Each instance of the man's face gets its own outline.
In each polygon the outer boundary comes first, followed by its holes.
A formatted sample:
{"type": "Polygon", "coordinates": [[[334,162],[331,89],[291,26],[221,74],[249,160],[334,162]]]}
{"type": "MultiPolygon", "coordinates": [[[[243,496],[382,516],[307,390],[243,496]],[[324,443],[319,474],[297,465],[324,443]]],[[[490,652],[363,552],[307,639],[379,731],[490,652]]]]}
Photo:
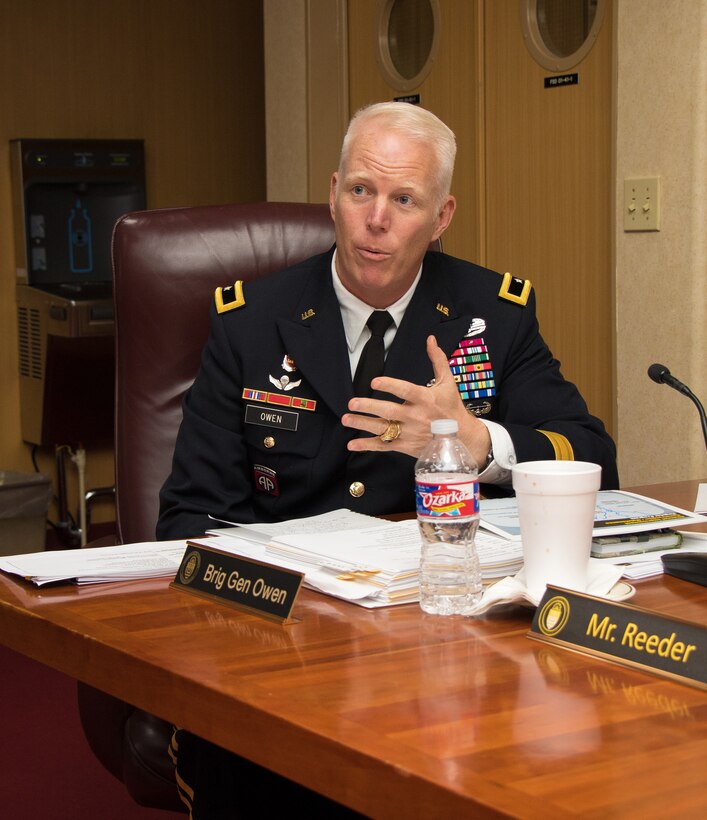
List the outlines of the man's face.
{"type": "Polygon", "coordinates": [[[351,143],[345,167],[331,177],[330,207],[335,226],[337,248],[336,267],[340,280],[349,291],[372,307],[385,308],[401,297],[412,284],[429,244],[440,236],[451,220],[455,207],[454,198],[450,196],[440,204],[435,180],[436,162],[430,147],[386,129],[385,123],[374,121],[364,126],[351,143]]]}

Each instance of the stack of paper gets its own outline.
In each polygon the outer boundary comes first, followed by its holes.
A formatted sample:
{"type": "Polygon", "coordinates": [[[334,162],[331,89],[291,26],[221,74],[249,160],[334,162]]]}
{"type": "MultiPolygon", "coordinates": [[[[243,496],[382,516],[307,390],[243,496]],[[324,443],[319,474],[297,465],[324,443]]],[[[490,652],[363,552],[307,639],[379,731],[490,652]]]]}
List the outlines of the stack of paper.
{"type": "MultiPolygon", "coordinates": [[[[374,607],[419,600],[418,580],[421,545],[419,530],[415,520],[392,522],[344,510],[338,510],[326,514],[273,524],[235,525],[222,529],[210,530],[206,537],[191,542],[302,572],[308,587],[369,607],[374,607]]],[[[100,583],[159,577],[174,577],[179,569],[188,541],[180,540],[167,542],[150,542],[117,546],[34,553],[3,557],[0,561],[0,570],[17,575],[38,585],[67,580],[80,584],[100,583]]],[[[486,583],[517,571],[522,564],[521,543],[479,531],[476,538],[483,578],[486,583]]]]}
{"type": "Polygon", "coordinates": [[[54,582],[69,580],[79,584],[100,583],[159,577],[173,577],[179,568],[186,546],[186,540],[141,543],[126,545],[41,552],[0,557],[0,570],[25,578],[38,586],[54,582]]]}
{"type": "Polygon", "coordinates": [[[623,567],[623,576],[631,581],[663,574],[663,566],[661,556],[667,553],[673,554],[679,552],[707,552],[707,534],[682,532],[682,542],[679,548],[670,548],[663,550],[654,550],[639,554],[603,558],[600,560],[619,565],[623,567]]]}
{"type": "Polygon", "coordinates": [[[499,578],[514,574],[521,569],[523,562],[522,546],[519,540],[506,539],[500,536],[485,531],[479,528],[476,535],[475,541],[482,572],[482,578],[485,584],[499,578]]]}
{"type": "Polygon", "coordinates": [[[363,529],[351,529],[330,533],[287,535],[274,538],[266,547],[266,560],[277,563],[281,559],[297,562],[305,569],[305,577],[312,569],[327,570],[335,574],[338,580],[357,584],[362,583],[374,587],[377,592],[376,597],[389,602],[402,598],[410,599],[416,594],[420,554],[420,545],[416,522],[403,522],[395,523],[386,521],[363,529]]]}
{"type": "MultiPolygon", "coordinates": [[[[421,540],[416,520],[391,522],[341,509],[321,515],[273,524],[232,525],[223,529],[214,529],[196,543],[302,572],[307,586],[370,608],[417,600],[421,540]]],[[[18,575],[39,585],[69,579],[80,584],[174,576],[178,570],[188,542],[181,540],[97,548],[35,553],[0,558],[0,570],[18,575]]],[[[604,490],[598,494],[594,534],[604,536],[646,532],[663,527],[705,522],[707,518],[631,493],[604,490]]],[[[475,538],[485,584],[514,574],[522,567],[522,549],[516,499],[482,500],[481,505],[481,528],[475,538]]],[[[661,550],[601,559],[622,566],[625,578],[634,579],[662,573],[661,550]]],[[[685,533],[681,550],[707,551],[707,535],[685,533]]]]}
{"type": "MultiPolygon", "coordinates": [[[[331,595],[371,607],[416,601],[419,597],[419,572],[421,540],[416,520],[396,522],[384,521],[345,510],[338,510],[324,515],[271,525],[251,525],[211,530],[212,538],[196,539],[196,543],[302,572],[305,585],[331,595]]],[[[483,579],[487,582],[516,572],[522,564],[521,545],[498,536],[480,532],[476,536],[483,579]]]]}
{"type": "Polygon", "coordinates": [[[417,569],[419,565],[419,545],[414,570],[414,583],[410,583],[408,552],[405,544],[397,544],[394,538],[386,543],[386,536],[397,524],[344,509],[323,514],[272,524],[233,525],[227,528],[208,530],[209,539],[192,539],[192,542],[303,573],[305,586],[367,606],[378,606],[417,600],[417,569]],[[379,542],[383,548],[377,556],[374,551],[379,542]]]}
{"type": "MultiPolygon", "coordinates": [[[[664,528],[707,522],[707,517],[633,493],[622,491],[598,491],[593,534],[595,542],[607,542],[608,538],[627,539],[632,536],[639,536],[631,543],[626,540],[625,549],[619,554],[606,556],[591,552],[596,558],[624,566],[624,577],[635,580],[660,574],[664,571],[659,557],[667,551],[702,551],[707,549],[704,537],[699,534],[677,533],[673,543],[664,549],[659,548],[658,532],[664,532],[664,528]]],[[[519,543],[521,537],[516,498],[483,499],[480,504],[481,512],[481,527],[493,533],[519,543]]]]}
{"type": "MultiPolygon", "coordinates": [[[[616,536],[652,531],[667,527],[675,527],[707,522],[706,516],[690,512],[668,504],[630,492],[617,491],[598,491],[595,512],[593,537],[616,536]]],[[[520,526],[516,497],[495,499],[485,499],[480,502],[481,526],[495,533],[511,539],[520,539],[520,526]]]]}
{"type": "Polygon", "coordinates": [[[384,535],[381,530],[395,530],[398,525],[391,522],[383,522],[376,527],[364,530],[345,530],[290,537],[304,540],[304,547],[288,543],[287,537],[274,539],[266,543],[250,540],[222,531],[217,535],[202,539],[192,539],[189,543],[200,545],[303,573],[305,586],[364,606],[373,607],[417,600],[417,570],[419,554],[413,571],[409,568],[405,549],[376,552],[372,544],[384,535]],[[361,551],[367,547],[367,555],[357,555],[349,550],[361,551]],[[355,559],[346,558],[346,553],[356,555],[355,559]],[[344,550],[328,549],[334,544],[344,550]]]}
{"type": "Polygon", "coordinates": [[[609,536],[600,536],[592,538],[591,556],[601,558],[606,558],[641,554],[657,550],[665,550],[679,547],[682,542],[682,534],[678,531],[671,528],[665,528],[646,532],[609,536]]]}

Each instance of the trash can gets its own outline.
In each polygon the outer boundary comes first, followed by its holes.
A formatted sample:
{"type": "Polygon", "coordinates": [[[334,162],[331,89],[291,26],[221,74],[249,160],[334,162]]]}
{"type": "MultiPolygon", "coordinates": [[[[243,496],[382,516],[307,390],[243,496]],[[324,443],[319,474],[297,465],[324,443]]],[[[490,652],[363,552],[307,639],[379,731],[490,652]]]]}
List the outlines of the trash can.
{"type": "Polygon", "coordinates": [[[9,555],[40,551],[45,548],[46,534],[46,519],[52,491],[49,478],[41,473],[25,474],[17,472],[0,470],[0,555],[9,555]]]}

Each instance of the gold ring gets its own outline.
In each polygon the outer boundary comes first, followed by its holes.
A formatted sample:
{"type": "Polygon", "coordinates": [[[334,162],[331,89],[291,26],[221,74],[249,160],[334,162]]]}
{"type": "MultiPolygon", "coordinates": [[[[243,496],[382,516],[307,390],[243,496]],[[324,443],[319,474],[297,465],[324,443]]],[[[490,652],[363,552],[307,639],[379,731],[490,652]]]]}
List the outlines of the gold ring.
{"type": "Polygon", "coordinates": [[[388,420],[388,424],[384,432],[379,435],[380,440],[386,443],[389,443],[395,440],[400,436],[402,427],[401,422],[394,420],[388,420]]]}

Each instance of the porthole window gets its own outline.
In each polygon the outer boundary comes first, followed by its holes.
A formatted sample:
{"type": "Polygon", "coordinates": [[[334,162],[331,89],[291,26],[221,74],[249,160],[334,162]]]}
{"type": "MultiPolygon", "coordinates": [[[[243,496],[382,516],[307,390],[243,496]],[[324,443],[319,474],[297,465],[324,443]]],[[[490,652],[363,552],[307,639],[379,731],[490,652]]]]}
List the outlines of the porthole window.
{"type": "Polygon", "coordinates": [[[397,90],[408,91],[418,87],[428,75],[433,65],[437,50],[439,25],[439,11],[438,0],[381,0],[378,28],[378,60],[379,66],[387,82],[397,90]]]}
{"type": "Polygon", "coordinates": [[[520,0],[520,10],[521,24],[525,43],[535,60],[542,66],[552,71],[564,71],[580,63],[589,52],[597,38],[602,24],[605,8],[605,0],[520,0]]]}

